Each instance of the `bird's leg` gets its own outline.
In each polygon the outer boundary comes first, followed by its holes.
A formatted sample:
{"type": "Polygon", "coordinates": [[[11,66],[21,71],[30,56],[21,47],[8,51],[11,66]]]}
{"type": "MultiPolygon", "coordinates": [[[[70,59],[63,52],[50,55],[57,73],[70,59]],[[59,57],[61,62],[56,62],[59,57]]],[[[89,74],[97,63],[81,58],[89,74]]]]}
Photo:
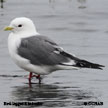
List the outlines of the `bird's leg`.
{"type": "Polygon", "coordinates": [[[31,84],[32,72],[30,72],[29,75],[29,85],[31,85],[31,84]]]}
{"type": "Polygon", "coordinates": [[[38,81],[39,79],[39,84],[41,84],[41,78],[39,74],[37,77],[38,81]]]}
{"type": "Polygon", "coordinates": [[[34,75],[31,77],[35,77],[39,80],[39,84],[41,84],[41,79],[40,75],[34,75]]]}
{"type": "Polygon", "coordinates": [[[39,80],[39,84],[41,84],[41,79],[40,75],[34,75],[31,77],[35,77],[39,80]]]}
{"type": "Polygon", "coordinates": [[[29,84],[31,87],[31,80],[34,76],[35,77],[39,80],[39,84],[41,84],[41,79],[40,75],[33,75],[33,73],[31,71],[29,74],[29,84]]]}

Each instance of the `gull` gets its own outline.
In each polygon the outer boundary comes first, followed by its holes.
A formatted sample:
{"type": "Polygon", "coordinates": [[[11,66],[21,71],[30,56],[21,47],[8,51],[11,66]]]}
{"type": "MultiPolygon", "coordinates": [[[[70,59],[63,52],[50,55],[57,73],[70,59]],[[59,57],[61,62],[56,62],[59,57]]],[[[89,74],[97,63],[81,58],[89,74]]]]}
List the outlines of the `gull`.
{"type": "Polygon", "coordinates": [[[28,18],[24,17],[20,17],[12,20],[9,26],[4,29],[6,31],[11,31],[8,38],[8,45],[9,53],[14,62],[21,68],[29,72],[29,84],[31,84],[31,81],[32,77],[37,77],[35,78],[39,79],[39,84],[41,83],[41,79],[40,75],[46,75],[58,70],[68,70],[72,69],[89,68],[98,69],[102,69],[103,65],[98,64],[87,61],[79,58],[75,56],[70,54],[63,50],[63,48],[59,46],[59,45],[49,38],[38,33],[32,20],[28,18]]]}

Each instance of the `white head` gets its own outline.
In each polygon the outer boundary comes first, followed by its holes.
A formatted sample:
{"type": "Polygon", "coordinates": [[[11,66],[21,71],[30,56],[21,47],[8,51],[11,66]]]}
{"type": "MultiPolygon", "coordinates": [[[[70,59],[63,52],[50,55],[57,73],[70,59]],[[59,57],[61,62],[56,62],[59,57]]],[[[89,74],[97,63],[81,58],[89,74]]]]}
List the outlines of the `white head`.
{"type": "Polygon", "coordinates": [[[19,34],[24,34],[24,33],[28,34],[26,33],[31,34],[29,33],[33,34],[37,34],[35,26],[32,20],[28,18],[24,17],[20,17],[18,18],[14,18],[16,19],[12,20],[9,26],[5,28],[6,32],[8,30],[12,31],[12,33],[17,34],[15,33],[19,34]]]}

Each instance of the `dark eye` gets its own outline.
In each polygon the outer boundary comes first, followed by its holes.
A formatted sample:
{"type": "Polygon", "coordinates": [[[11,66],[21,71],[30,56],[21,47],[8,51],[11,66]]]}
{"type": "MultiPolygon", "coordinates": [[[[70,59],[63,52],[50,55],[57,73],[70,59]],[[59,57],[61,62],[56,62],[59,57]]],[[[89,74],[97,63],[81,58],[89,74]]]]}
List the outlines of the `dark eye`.
{"type": "Polygon", "coordinates": [[[18,27],[22,27],[21,23],[20,25],[19,23],[18,27]]]}

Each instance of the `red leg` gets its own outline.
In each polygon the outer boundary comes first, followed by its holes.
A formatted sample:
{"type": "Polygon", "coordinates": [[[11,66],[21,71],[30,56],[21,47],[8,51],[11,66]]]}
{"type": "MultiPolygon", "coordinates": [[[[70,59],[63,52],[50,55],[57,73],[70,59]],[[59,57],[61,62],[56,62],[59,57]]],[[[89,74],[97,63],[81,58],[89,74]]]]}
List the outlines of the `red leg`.
{"type": "Polygon", "coordinates": [[[41,78],[39,74],[36,78],[39,79],[39,84],[41,84],[41,78]]]}
{"type": "Polygon", "coordinates": [[[41,83],[41,79],[40,75],[38,75],[39,83],[40,85],[41,83]]]}
{"type": "Polygon", "coordinates": [[[39,79],[40,77],[40,75],[37,75],[36,78],[39,79]]]}
{"type": "Polygon", "coordinates": [[[41,84],[41,79],[40,75],[34,75],[31,77],[35,77],[39,80],[39,84],[41,84]]]}
{"type": "Polygon", "coordinates": [[[29,75],[29,84],[31,84],[32,72],[30,72],[29,75]]]}
{"type": "Polygon", "coordinates": [[[39,84],[41,84],[41,79],[40,75],[33,75],[33,73],[31,71],[29,74],[29,84],[31,87],[31,81],[32,77],[36,77],[39,81],[39,84]]]}

